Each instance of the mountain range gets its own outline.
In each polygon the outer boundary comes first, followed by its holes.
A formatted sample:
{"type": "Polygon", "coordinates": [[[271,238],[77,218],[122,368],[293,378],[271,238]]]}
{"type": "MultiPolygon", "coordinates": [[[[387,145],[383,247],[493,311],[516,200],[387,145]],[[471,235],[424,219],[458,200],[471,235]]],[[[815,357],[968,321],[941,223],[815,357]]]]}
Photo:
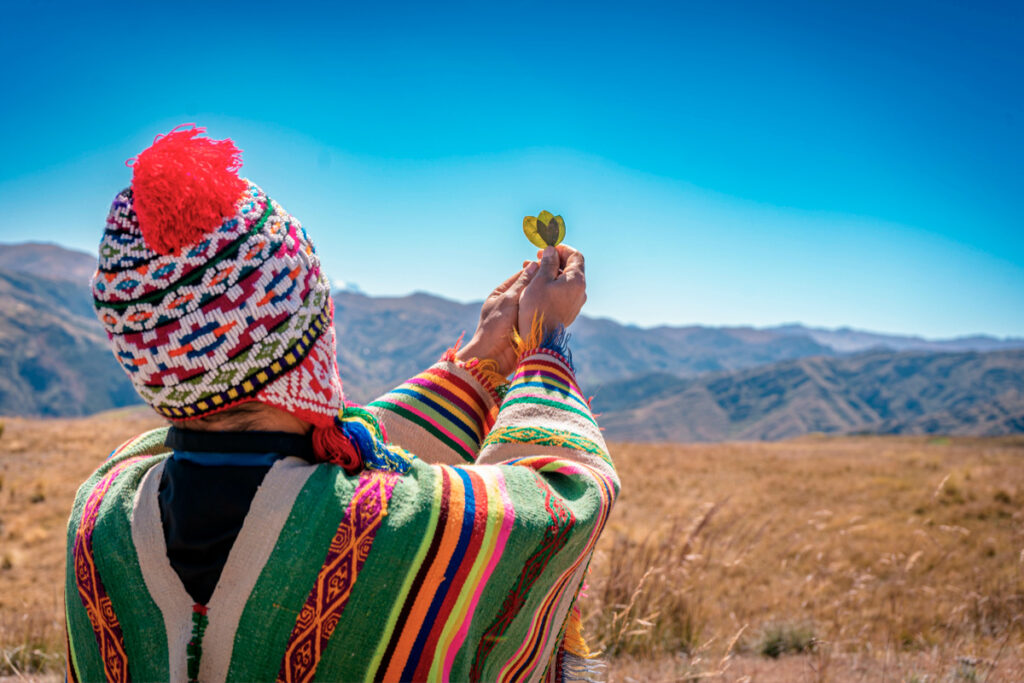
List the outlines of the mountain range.
{"type": "Polygon", "coordinates": [[[602,412],[601,425],[618,439],[670,441],[775,440],[811,433],[946,434],[989,436],[1024,432],[1024,350],[942,353],[923,351],[888,352],[872,351],[849,356],[801,358],[729,373],[716,373],[689,379],[659,373],[602,386],[592,403],[602,412]]]}
{"type": "Polygon", "coordinates": [[[107,347],[105,334],[94,315],[87,287],[77,283],[0,270],[0,414],[59,416],[77,416],[130,404],[139,400],[127,378],[116,363],[107,347]]]}
{"type": "MultiPolygon", "coordinates": [[[[572,347],[581,385],[595,395],[594,404],[610,439],[694,441],[732,439],[777,439],[810,432],[998,434],[1024,431],[1024,340],[977,336],[938,340],[843,329],[832,330],[791,324],[768,328],[692,326],[635,327],[607,319],[580,316],[572,328],[572,347]]],[[[48,243],[0,244],[0,414],[37,415],[79,415],[138,402],[131,385],[107,350],[104,332],[93,315],[87,282],[95,266],[95,256],[48,243]]],[[[463,333],[472,335],[480,304],[460,303],[422,292],[400,297],[375,297],[348,290],[334,292],[340,365],[348,397],[363,403],[430,364],[463,333]]]]}

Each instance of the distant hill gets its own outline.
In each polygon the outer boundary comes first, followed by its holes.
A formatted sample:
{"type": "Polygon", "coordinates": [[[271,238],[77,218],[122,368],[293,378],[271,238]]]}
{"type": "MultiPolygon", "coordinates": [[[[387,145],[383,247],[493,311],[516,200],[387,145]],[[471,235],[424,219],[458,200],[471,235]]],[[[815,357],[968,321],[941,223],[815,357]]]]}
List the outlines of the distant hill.
{"type": "Polygon", "coordinates": [[[84,415],[136,402],[138,398],[124,373],[114,360],[107,346],[106,337],[94,317],[87,287],[57,280],[49,280],[18,273],[0,271],[0,414],[59,416],[84,415]]]}
{"type": "MultiPolygon", "coordinates": [[[[572,327],[572,348],[580,382],[587,386],[653,372],[664,372],[679,376],[695,376],[706,372],[739,369],[782,360],[835,353],[831,348],[797,335],[782,335],[749,328],[665,327],[646,329],[628,326],[609,320],[580,316],[572,327]]],[[[366,401],[435,361],[463,330],[470,337],[478,324],[479,304],[460,304],[423,292],[403,297],[374,297],[346,292],[335,292],[336,326],[339,338],[339,361],[347,391],[355,400],[366,401]]]]}
{"type": "Polygon", "coordinates": [[[813,432],[844,433],[997,435],[1024,432],[1024,350],[981,353],[871,352],[852,356],[803,358],[730,373],[718,373],[690,379],[658,374],[601,386],[593,403],[609,438],[620,440],[665,441],[776,440],[813,432]]]}
{"type": "Polygon", "coordinates": [[[27,274],[74,283],[86,288],[89,281],[96,269],[97,259],[95,255],[69,249],[50,243],[27,242],[14,244],[0,243],[0,270],[27,274]]]}
{"type": "MultiPolygon", "coordinates": [[[[1024,348],[1024,341],[981,336],[941,341],[844,329],[829,330],[793,325],[771,328],[694,326],[642,328],[582,315],[572,327],[572,347],[581,386],[597,396],[594,404],[612,438],[687,441],[731,439],[774,439],[812,431],[841,432],[863,431],[949,433],[1001,433],[1024,430],[1019,410],[1022,352],[978,353],[1006,347],[1024,348]]],[[[0,415],[80,415],[139,402],[129,382],[107,349],[105,334],[95,318],[87,282],[95,266],[94,256],[52,244],[0,244],[0,415]]],[[[480,304],[462,304],[424,293],[398,297],[371,297],[357,291],[336,291],[335,297],[340,366],[348,398],[364,403],[432,363],[463,333],[473,334],[480,304]]]]}
{"type": "Polygon", "coordinates": [[[347,398],[359,402],[367,402],[435,362],[455,341],[459,334],[465,331],[467,342],[476,327],[480,304],[462,304],[424,293],[400,297],[375,297],[349,292],[335,292],[335,326],[338,339],[339,366],[347,398]]]}
{"type": "MultiPolygon", "coordinates": [[[[691,326],[642,328],[583,315],[572,325],[572,348],[581,384],[586,388],[659,372],[678,378],[691,378],[710,373],[731,372],[784,361],[810,357],[842,356],[868,349],[882,350],[979,351],[1024,348],[1024,339],[1001,339],[983,336],[938,341],[849,330],[821,330],[795,325],[773,328],[691,326]]],[[[373,297],[358,293],[338,291],[335,295],[340,367],[349,393],[355,400],[366,401],[435,360],[463,330],[468,338],[475,328],[480,304],[461,304],[422,292],[402,297],[373,297]]]]}
{"type": "Polygon", "coordinates": [[[930,340],[917,336],[906,336],[885,334],[856,330],[846,327],[833,330],[821,328],[807,327],[796,323],[770,328],[765,331],[782,334],[809,338],[840,353],[853,353],[874,349],[886,349],[898,351],[924,350],[954,352],[959,351],[988,351],[1024,348],[1024,338],[1009,338],[1001,339],[984,335],[976,335],[940,340],[930,340]]]}

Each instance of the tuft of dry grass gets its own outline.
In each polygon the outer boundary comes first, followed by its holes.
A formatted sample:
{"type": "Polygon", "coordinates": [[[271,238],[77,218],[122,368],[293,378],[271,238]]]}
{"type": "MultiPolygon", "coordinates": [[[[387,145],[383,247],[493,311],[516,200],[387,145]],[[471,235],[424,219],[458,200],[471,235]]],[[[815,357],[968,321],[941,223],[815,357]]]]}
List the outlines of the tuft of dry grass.
{"type": "Polygon", "coordinates": [[[705,546],[703,535],[717,508],[714,504],[704,507],[690,523],[678,516],[665,531],[652,532],[638,541],[625,532],[614,530],[602,542],[602,549],[595,562],[600,580],[592,594],[601,608],[594,611],[592,626],[608,657],[626,655],[647,657],[665,652],[694,653],[700,645],[704,619],[702,603],[703,593],[694,580],[701,572],[702,557],[697,551],[705,546]]]}
{"type": "MultiPolygon", "coordinates": [[[[624,488],[596,552],[583,605],[588,641],[607,658],[610,681],[918,681],[1024,681],[1024,438],[809,437],[786,442],[673,445],[621,444],[612,447],[624,488]]],[[[145,411],[131,410],[74,420],[5,419],[0,451],[0,676],[53,672],[63,667],[62,588],[65,525],[75,490],[112,448],[131,436],[161,423],[145,411]]]]}
{"type": "Polygon", "coordinates": [[[64,622],[42,614],[5,612],[0,614],[0,677],[8,676],[20,677],[27,674],[62,671],[64,665],[64,654],[61,636],[64,622]]]}

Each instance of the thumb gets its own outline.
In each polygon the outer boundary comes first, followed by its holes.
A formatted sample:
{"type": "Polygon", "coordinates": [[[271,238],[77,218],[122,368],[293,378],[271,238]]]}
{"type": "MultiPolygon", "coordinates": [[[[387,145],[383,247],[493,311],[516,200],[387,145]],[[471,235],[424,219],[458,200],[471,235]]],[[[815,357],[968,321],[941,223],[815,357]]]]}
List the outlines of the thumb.
{"type": "Polygon", "coordinates": [[[531,281],[538,270],[539,266],[536,262],[528,262],[518,276],[507,289],[505,293],[512,294],[516,299],[531,281]]]}
{"type": "Polygon", "coordinates": [[[553,281],[557,278],[559,269],[559,256],[557,251],[554,247],[548,246],[543,250],[540,261],[540,266],[536,276],[539,279],[543,279],[547,281],[553,281]]]}

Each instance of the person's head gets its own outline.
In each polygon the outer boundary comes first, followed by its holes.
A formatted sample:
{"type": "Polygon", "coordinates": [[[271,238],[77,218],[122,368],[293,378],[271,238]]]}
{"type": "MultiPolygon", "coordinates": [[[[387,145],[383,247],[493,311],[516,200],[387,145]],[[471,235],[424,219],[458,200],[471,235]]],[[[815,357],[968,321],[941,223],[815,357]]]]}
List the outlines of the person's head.
{"type": "Polygon", "coordinates": [[[199,427],[252,424],[254,416],[273,415],[256,406],[267,406],[315,427],[323,450],[330,451],[336,419],[345,404],[337,367],[330,286],[312,243],[301,224],[252,182],[238,176],[240,152],[231,141],[202,138],[203,128],[178,128],[157,140],[132,161],[133,183],[113,201],[99,250],[99,267],[92,281],[95,309],[108,333],[112,349],[140,396],[161,415],[177,424],[199,427]]]}

